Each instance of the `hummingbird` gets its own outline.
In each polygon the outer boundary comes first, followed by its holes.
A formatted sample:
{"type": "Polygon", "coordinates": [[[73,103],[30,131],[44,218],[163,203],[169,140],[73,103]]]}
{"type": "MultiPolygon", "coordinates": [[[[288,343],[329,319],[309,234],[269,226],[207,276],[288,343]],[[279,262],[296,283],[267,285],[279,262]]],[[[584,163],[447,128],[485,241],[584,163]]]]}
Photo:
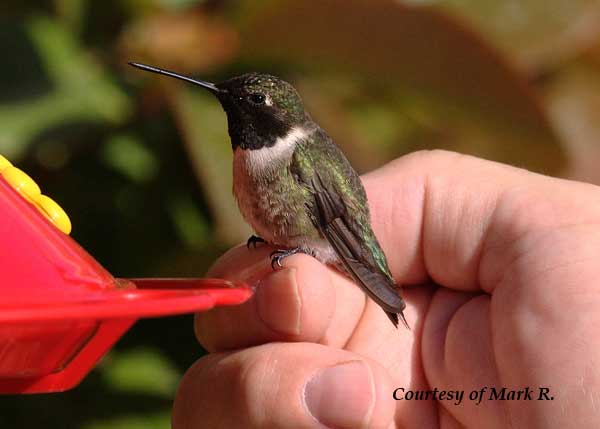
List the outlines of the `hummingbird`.
{"type": "Polygon", "coordinates": [[[391,275],[385,255],[372,229],[367,197],[361,180],[341,150],[306,111],[299,94],[291,84],[272,75],[260,73],[247,73],[216,84],[182,75],[175,72],[139,63],[129,62],[136,68],[182,80],[204,88],[216,96],[226,114],[233,153],[233,192],[241,213],[257,235],[250,236],[247,245],[266,242],[280,249],[271,253],[271,265],[281,267],[283,259],[299,252],[311,255],[321,262],[335,267],[356,282],[372,300],[382,308],[396,328],[400,317],[405,327],[410,328],[403,314],[405,303],[391,275]]]}

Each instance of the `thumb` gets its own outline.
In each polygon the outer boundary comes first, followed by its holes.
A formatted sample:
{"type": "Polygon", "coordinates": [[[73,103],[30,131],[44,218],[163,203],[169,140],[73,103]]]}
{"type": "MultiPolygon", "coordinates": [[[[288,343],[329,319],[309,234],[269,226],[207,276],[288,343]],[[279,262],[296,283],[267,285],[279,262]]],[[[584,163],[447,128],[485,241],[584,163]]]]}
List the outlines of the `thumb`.
{"type": "Polygon", "coordinates": [[[175,401],[173,415],[173,428],[208,427],[311,427],[319,423],[325,427],[349,428],[388,427],[392,422],[394,407],[390,377],[383,367],[354,353],[310,343],[272,343],[231,353],[212,354],[202,358],[193,365],[183,378],[175,401]]]}

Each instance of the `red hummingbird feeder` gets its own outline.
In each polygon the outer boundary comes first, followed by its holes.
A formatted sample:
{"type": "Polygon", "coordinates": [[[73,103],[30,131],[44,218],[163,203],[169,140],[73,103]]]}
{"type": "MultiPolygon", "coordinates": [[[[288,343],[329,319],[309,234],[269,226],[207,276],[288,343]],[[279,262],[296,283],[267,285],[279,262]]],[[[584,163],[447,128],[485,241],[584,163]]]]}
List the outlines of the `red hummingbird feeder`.
{"type": "Polygon", "coordinates": [[[205,311],[217,306],[242,304],[253,294],[245,284],[216,279],[116,279],[69,236],[70,222],[60,207],[40,192],[39,188],[26,174],[12,166],[0,156],[0,262],[0,394],[57,392],[69,389],[77,385],[137,319],[205,311]]]}

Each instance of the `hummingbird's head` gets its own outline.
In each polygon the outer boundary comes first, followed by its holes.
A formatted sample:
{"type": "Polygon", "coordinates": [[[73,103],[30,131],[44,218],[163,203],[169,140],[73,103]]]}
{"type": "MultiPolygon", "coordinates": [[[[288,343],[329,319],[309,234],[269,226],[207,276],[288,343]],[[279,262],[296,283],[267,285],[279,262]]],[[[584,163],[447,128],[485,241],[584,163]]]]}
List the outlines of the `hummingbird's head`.
{"type": "Polygon", "coordinates": [[[277,139],[288,135],[291,129],[306,122],[307,118],[302,101],[298,93],[292,85],[274,76],[258,73],[248,73],[228,80],[216,85],[219,90],[216,94],[226,112],[228,120],[229,132],[234,148],[238,146],[244,149],[257,149],[274,145],[277,139]]]}
{"type": "Polygon", "coordinates": [[[137,63],[129,63],[133,66],[144,70],[177,78],[201,86],[214,94],[220,102],[227,115],[229,134],[231,138],[233,149],[258,149],[275,145],[277,139],[287,136],[293,128],[303,125],[309,118],[303,107],[302,101],[298,93],[292,85],[274,76],[258,73],[250,73],[235,77],[218,84],[197,80],[169,71],[137,63]]]}

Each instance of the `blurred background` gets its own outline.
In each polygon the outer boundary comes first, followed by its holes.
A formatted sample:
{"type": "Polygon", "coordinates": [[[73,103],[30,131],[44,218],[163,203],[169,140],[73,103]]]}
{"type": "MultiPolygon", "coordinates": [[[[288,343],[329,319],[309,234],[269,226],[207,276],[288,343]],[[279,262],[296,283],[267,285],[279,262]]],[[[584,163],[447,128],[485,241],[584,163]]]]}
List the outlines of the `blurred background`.
{"type": "MultiPolygon", "coordinates": [[[[74,238],[116,276],[201,276],[222,251],[250,236],[231,195],[231,153],[225,119],[218,103],[205,91],[128,67],[126,61],[141,61],[216,82],[247,71],[262,71],[279,75],[296,84],[313,116],[333,137],[361,173],[401,155],[419,149],[442,148],[472,154],[553,175],[600,183],[600,2],[596,0],[321,0],[317,1],[185,0],[53,0],[29,2],[5,0],[0,7],[0,153],[31,175],[71,216],[74,238]]],[[[65,394],[0,398],[0,427],[44,428],[169,428],[171,403],[180,375],[204,352],[194,339],[191,316],[139,321],[79,387],[65,394]]]]}

